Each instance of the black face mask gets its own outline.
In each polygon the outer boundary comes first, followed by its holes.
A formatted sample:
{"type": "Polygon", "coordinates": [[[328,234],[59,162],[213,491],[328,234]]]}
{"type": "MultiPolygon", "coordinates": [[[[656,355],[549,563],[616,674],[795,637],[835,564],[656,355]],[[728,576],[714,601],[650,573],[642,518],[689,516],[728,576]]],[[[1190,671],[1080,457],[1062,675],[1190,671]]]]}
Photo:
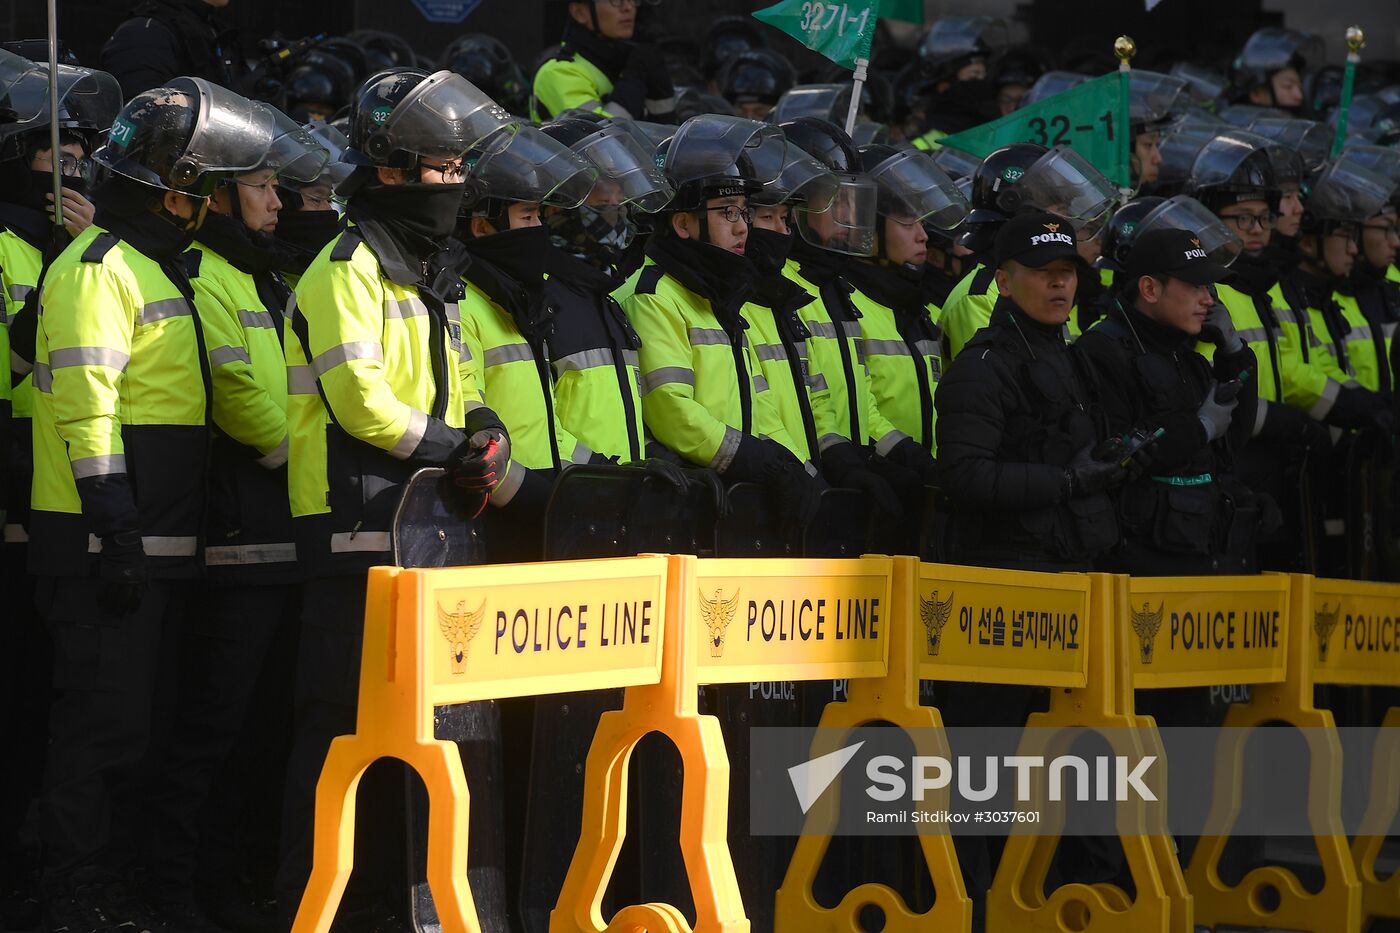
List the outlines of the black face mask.
{"type": "Polygon", "coordinates": [[[781,273],[791,251],[795,234],[779,232],[753,226],[749,230],[744,254],[752,263],[760,275],[773,275],[781,273]]]}
{"type": "Polygon", "coordinates": [[[275,233],[277,238],[301,250],[317,253],[343,229],[344,225],[341,216],[334,210],[324,210],[312,211],[301,210],[279,212],[278,222],[275,233]]]}
{"type": "Polygon", "coordinates": [[[541,283],[547,271],[548,259],[552,250],[549,227],[534,225],[505,231],[484,237],[473,238],[465,241],[466,250],[474,257],[479,257],[499,267],[524,286],[541,283]]]}
{"type": "MultiPolygon", "coordinates": [[[[5,192],[3,200],[20,206],[38,210],[52,210],[48,197],[52,192],[52,171],[40,171],[29,169],[26,164],[17,160],[7,164],[6,170],[0,171],[0,186],[5,192]]],[[[89,183],[85,177],[61,175],[60,179],[63,188],[74,191],[86,197],[89,183]]]]}
{"type": "Polygon", "coordinates": [[[418,182],[410,182],[400,185],[371,185],[363,188],[354,196],[359,205],[368,208],[387,224],[399,227],[426,240],[439,241],[451,234],[456,226],[458,210],[465,190],[465,184],[434,184],[418,182]]]}

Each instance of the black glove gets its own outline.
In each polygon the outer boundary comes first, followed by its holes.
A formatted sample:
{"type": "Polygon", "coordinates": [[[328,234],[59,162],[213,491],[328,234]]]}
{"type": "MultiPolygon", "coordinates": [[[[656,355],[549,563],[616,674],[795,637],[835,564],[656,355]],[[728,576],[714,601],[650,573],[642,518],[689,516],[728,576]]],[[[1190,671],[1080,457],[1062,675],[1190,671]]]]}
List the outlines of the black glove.
{"type": "Polygon", "coordinates": [[[686,474],[680,466],[665,460],[657,458],[648,458],[638,461],[629,462],[621,465],[629,467],[643,469],[648,476],[654,477],[669,484],[678,490],[684,491],[688,485],[686,474]]]}
{"type": "Polygon", "coordinates": [[[1077,498],[1100,493],[1122,484],[1128,477],[1128,471],[1116,460],[1097,460],[1093,454],[1095,444],[1085,446],[1078,452],[1065,469],[1064,474],[1066,482],[1066,498],[1077,498]]]}
{"type": "Polygon", "coordinates": [[[449,471],[453,484],[462,489],[483,491],[488,495],[505,476],[510,460],[510,444],[508,436],[503,429],[486,429],[473,434],[449,471]]]}
{"type": "Polygon", "coordinates": [[[784,465],[780,472],[769,478],[765,485],[777,506],[782,520],[789,533],[793,534],[809,526],[816,517],[819,510],[821,493],[825,484],[810,475],[799,461],[783,448],[784,452],[789,454],[789,463],[784,465]]]}
{"type": "Polygon", "coordinates": [[[903,510],[899,500],[889,483],[871,469],[867,462],[864,451],[852,443],[838,443],[828,447],[821,452],[822,472],[833,486],[856,489],[865,493],[869,508],[883,513],[885,517],[897,520],[903,510]]]}
{"type": "Polygon", "coordinates": [[[897,523],[906,512],[898,495],[888,482],[870,468],[849,472],[840,485],[862,491],[871,510],[877,513],[882,523],[897,523]]]}
{"type": "Polygon", "coordinates": [[[911,438],[905,438],[895,445],[884,458],[898,465],[919,472],[925,485],[937,485],[938,480],[936,462],[932,455],[923,447],[911,438]]]}
{"type": "Polygon", "coordinates": [[[110,614],[122,616],[137,610],[143,601],[149,578],[146,559],[140,535],[136,532],[115,532],[102,537],[102,547],[99,557],[99,588],[97,597],[100,607],[110,614]]]}
{"type": "Polygon", "coordinates": [[[1326,425],[1301,411],[1289,405],[1261,400],[1260,404],[1267,405],[1263,424],[1255,437],[1260,441],[1311,448],[1324,448],[1330,446],[1330,436],[1326,425]]]}
{"type": "Polygon", "coordinates": [[[438,493],[451,514],[465,521],[471,521],[478,517],[484,509],[489,499],[489,492],[484,489],[462,487],[455,484],[451,472],[445,472],[437,483],[438,493]]]}
{"type": "Polygon", "coordinates": [[[713,469],[694,467],[692,468],[682,468],[690,486],[709,492],[717,516],[722,516],[728,514],[729,508],[724,484],[719,475],[713,469]]]}
{"type": "Polygon", "coordinates": [[[1393,416],[1390,412],[1388,403],[1380,394],[1359,386],[1355,385],[1341,389],[1335,403],[1325,419],[1329,425],[1347,429],[1358,429],[1370,427],[1380,427],[1382,422],[1389,420],[1393,425],[1393,416]]]}
{"type": "Polygon", "coordinates": [[[722,474],[728,483],[750,482],[767,485],[771,477],[781,472],[789,461],[800,466],[793,454],[776,441],[744,433],[740,440],[734,455],[722,474]]]}
{"type": "Polygon", "coordinates": [[[664,56],[658,47],[650,44],[635,44],[622,71],[622,79],[639,79],[644,87],[645,101],[645,113],[634,113],[634,118],[669,116],[674,110],[675,89],[664,56]]]}

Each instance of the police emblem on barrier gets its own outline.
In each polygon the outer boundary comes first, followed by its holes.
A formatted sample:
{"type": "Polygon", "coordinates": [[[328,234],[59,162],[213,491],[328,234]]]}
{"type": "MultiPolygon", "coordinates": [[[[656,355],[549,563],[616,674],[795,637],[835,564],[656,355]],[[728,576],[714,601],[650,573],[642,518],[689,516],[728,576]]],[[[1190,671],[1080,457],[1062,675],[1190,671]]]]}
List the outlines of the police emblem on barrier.
{"type": "Polygon", "coordinates": [[[485,614],[485,599],[476,610],[466,610],[466,600],[459,600],[454,611],[448,613],[438,604],[438,612],[440,629],[449,646],[449,653],[452,664],[452,673],[456,674],[465,673],[470,644],[481,628],[485,614]]]}
{"type": "Polygon", "coordinates": [[[708,641],[711,657],[722,657],[727,630],[736,614],[739,603],[739,590],[735,592],[734,596],[727,600],[722,597],[722,588],[716,588],[713,599],[707,599],[702,592],[698,595],[701,615],[708,631],[708,641]]]}
{"type": "Polygon", "coordinates": [[[928,599],[920,598],[920,614],[926,633],[926,643],[928,656],[938,656],[941,643],[941,632],[951,616],[954,594],[950,593],[949,597],[942,602],[938,601],[938,590],[935,589],[928,599]]]}
{"type": "Polygon", "coordinates": [[[1325,604],[1314,612],[1314,629],[1318,638],[1318,663],[1326,663],[1328,654],[1329,641],[1332,632],[1339,620],[1341,604],[1339,600],[1336,607],[1329,611],[1325,604]]]}
{"type": "Polygon", "coordinates": [[[1151,664],[1153,657],[1153,649],[1155,638],[1160,628],[1164,612],[1164,601],[1155,612],[1151,611],[1148,603],[1144,602],[1142,611],[1131,610],[1131,620],[1132,626],[1139,639],[1140,651],[1140,659],[1143,664],[1151,664]]]}

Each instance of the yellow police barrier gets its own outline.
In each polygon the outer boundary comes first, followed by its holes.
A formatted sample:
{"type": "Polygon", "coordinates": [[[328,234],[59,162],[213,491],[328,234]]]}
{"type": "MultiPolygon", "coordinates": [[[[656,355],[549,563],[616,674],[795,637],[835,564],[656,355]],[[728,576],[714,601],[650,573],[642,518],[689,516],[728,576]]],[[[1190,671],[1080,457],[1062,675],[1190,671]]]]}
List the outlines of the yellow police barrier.
{"type": "Polygon", "coordinates": [[[1207,827],[1223,834],[1200,837],[1185,873],[1193,897],[1196,923],[1207,926],[1280,927],[1314,933],[1349,933],[1360,929],[1361,890],[1341,821],[1341,749],[1331,712],[1314,707],[1311,626],[1314,602],[1314,579],[1305,575],[1267,575],[1257,578],[1200,578],[1191,583],[1169,580],[1133,580],[1133,623],[1141,641],[1134,677],[1151,677],[1155,685],[1191,685],[1241,681],[1241,675],[1255,669],[1251,701],[1231,706],[1223,724],[1207,827]],[[1240,809],[1245,747],[1250,729],[1279,722],[1301,728],[1309,747],[1308,815],[1324,878],[1322,890],[1310,894],[1291,870],[1271,864],[1253,869],[1236,885],[1226,884],[1219,875],[1220,861],[1240,809]],[[1281,586],[1282,603],[1271,606],[1260,589],[1239,590],[1249,580],[1281,586]],[[1162,625],[1176,624],[1179,639],[1163,641],[1162,625]],[[1188,640],[1185,619],[1190,613],[1197,620],[1188,640]],[[1155,632],[1154,639],[1143,639],[1142,631],[1155,632]],[[1280,651],[1284,663],[1281,671],[1276,666],[1280,651]]]}
{"type": "Polygon", "coordinates": [[[605,923],[600,904],[624,838],[628,759],[637,742],[650,731],[663,733],[675,743],[683,763],[680,845],[696,908],[695,933],[746,933],[749,929],[727,844],[729,774],[727,755],[717,718],[697,713],[697,690],[700,685],[750,682],[755,679],[798,680],[883,677],[889,668],[891,613],[890,558],[869,557],[853,560],[734,560],[669,557],[667,633],[659,683],[628,687],[622,709],[603,713],[587,758],[583,822],[579,843],[550,923],[550,933],[692,933],[685,917],[671,904],[626,906],[605,923]]]}
{"type": "MultiPolygon", "coordinates": [[[[1305,658],[1311,665],[1316,684],[1400,686],[1400,585],[1320,579],[1314,581],[1309,631],[1309,647],[1305,658]]],[[[1352,842],[1352,856],[1362,888],[1362,924],[1373,918],[1400,918],[1400,871],[1382,880],[1376,873],[1376,861],[1400,804],[1400,708],[1390,708],[1384,718],[1372,761],[1371,793],[1359,832],[1352,842]]]]}
{"type": "MultiPolygon", "coordinates": [[[[1009,835],[987,902],[987,930],[1066,933],[1089,931],[1165,931],[1191,933],[1189,900],[1160,806],[1132,800],[1121,801],[1115,808],[1115,824],[1136,893],[1132,899],[1116,885],[1071,883],[1045,894],[1045,883],[1063,827],[1064,805],[1046,799],[1041,785],[1026,806],[1043,814],[1034,834],[1009,835]]],[[[1084,676],[1066,677],[1060,671],[1024,672],[1017,683],[1055,683],[1047,712],[1031,714],[1018,754],[1052,758],[1068,751],[1069,729],[1095,729],[1109,742],[1115,754],[1138,760],[1149,754],[1164,760],[1159,740],[1144,721],[1132,713],[1128,655],[1117,633],[1118,607],[1126,603],[1127,578],[1102,574],[1066,575],[1015,574],[1028,598],[1017,605],[1032,607],[1043,616],[1048,599],[1036,589],[1074,587],[1081,592],[1075,658],[1084,676]]],[[[1166,800],[1163,769],[1154,770],[1148,783],[1159,801],[1166,800]]]]}
{"type": "MultiPolygon", "coordinates": [[[[923,913],[914,913],[895,890],[881,883],[865,883],[849,891],[834,908],[824,908],[812,891],[838,820],[840,778],[810,808],[775,903],[775,933],[805,933],[816,930],[849,933],[864,931],[858,916],[868,904],[879,908],[885,918],[882,930],[895,933],[935,930],[969,931],[972,915],[951,839],[945,825],[920,821],[920,849],[936,895],[934,905],[923,913]]],[[[890,641],[888,670],[848,682],[848,700],[825,705],[811,754],[814,759],[843,747],[851,730],[879,721],[912,731],[918,755],[950,757],[939,711],[919,703],[919,664],[917,656],[929,636],[926,613],[924,626],[915,624],[919,564],[914,558],[898,557],[893,560],[892,603],[886,617],[890,641]]],[[[950,793],[946,787],[917,806],[926,811],[948,810],[950,793]]]]}
{"type": "Polygon", "coordinates": [[[327,933],[353,866],[356,785],[366,768],[381,757],[401,758],[422,777],[429,799],[427,877],[444,933],[479,933],[480,927],[467,877],[468,791],[456,743],[434,739],[434,707],[494,698],[656,683],[661,679],[663,653],[670,645],[668,559],[661,556],[611,560],[427,570],[373,568],[369,576],[356,732],[333,740],[316,791],[313,868],[293,926],[294,933],[327,933]]]}

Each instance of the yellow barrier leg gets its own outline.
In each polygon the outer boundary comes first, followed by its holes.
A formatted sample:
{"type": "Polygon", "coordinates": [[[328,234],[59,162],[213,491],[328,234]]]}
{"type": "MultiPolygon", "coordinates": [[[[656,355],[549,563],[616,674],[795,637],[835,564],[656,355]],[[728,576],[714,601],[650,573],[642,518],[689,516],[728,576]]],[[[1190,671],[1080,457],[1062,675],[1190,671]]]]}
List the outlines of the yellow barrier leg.
{"type": "Polygon", "coordinates": [[[1361,887],[1340,821],[1341,750],[1331,713],[1313,706],[1313,680],[1307,657],[1312,577],[1293,574],[1287,636],[1287,677],[1283,683],[1255,685],[1250,703],[1232,705],[1224,723],[1208,827],[1219,827],[1227,834],[1200,838],[1185,874],[1194,899],[1197,923],[1209,926],[1279,927],[1314,933],[1351,933],[1360,929],[1361,887]],[[1279,721],[1302,729],[1309,746],[1309,817],[1324,876],[1323,890],[1310,895],[1293,872],[1279,866],[1264,866],[1250,871],[1237,887],[1227,886],[1219,876],[1219,863],[1240,808],[1242,767],[1248,729],[1279,721]]]}
{"type": "MultiPolygon", "coordinates": [[[[884,912],[886,933],[915,933],[970,930],[972,914],[950,835],[931,824],[919,836],[922,855],[936,893],[935,904],[925,913],[916,915],[893,889],[883,884],[865,883],[848,892],[836,907],[828,910],[817,903],[812,889],[837,822],[841,782],[838,778],[809,811],[804,829],[776,898],[775,933],[860,933],[859,911],[870,904],[884,912]]],[[[829,702],[822,713],[812,758],[838,750],[852,729],[882,720],[913,732],[919,755],[950,756],[939,711],[919,704],[918,679],[914,662],[917,564],[913,558],[894,558],[889,673],[885,679],[854,679],[849,682],[847,702],[829,702]]],[[[946,789],[924,804],[929,810],[948,809],[949,793],[946,789]]]]}
{"type": "MultiPolygon", "coordinates": [[[[1180,876],[1158,808],[1150,810],[1140,802],[1126,802],[1117,808],[1119,837],[1137,895],[1130,901],[1122,890],[1112,884],[1067,884],[1044,896],[1044,884],[1060,838],[1064,806],[1037,800],[1047,818],[1040,835],[1010,835],[987,899],[987,927],[992,933],[1105,931],[1183,933],[1191,928],[1190,903],[1173,874],[1180,876]]],[[[1066,735],[1050,732],[1074,727],[1110,730],[1129,746],[1113,750],[1131,757],[1160,753],[1160,740],[1152,734],[1151,723],[1130,714],[1132,693],[1126,659],[1115,639],[1116,607],[1126,604],[1126,578],[1094,575],[1088,637],[1090,682],[1084,689],[1052,690],[1049,712],[1030,716],[1026,736],[1017,754],[1049,756],[1062,747],[1066,735]]],[[[1160,770],[1154,784],[1160,801],[1166,799],[1160,770]]]]}
{"type": "Polygon", "coordinates": [[[1353,840],[1351,850],[1363,890],[1363,919],[1367,922],[1374,918],[1400,918],[1400,870],[1385,879],[1379,878],[1376,872],[1376,861],[1400,805],[1396,790],[1400,785],[1400,706],[1389,709],[1383,721],[1372,764],[1371,795],[1362,824],[1372,835],[1359,835],[1353,840]]]}
{"type": "Polygon", "coordinates": [[[692,654],[695,641],[687,632],[686,597],[693,589],[694,557],[672,557],[668,578],[668,613],[660,684],[627,688],[623,709],[602,715],[586,764],[584,808],[580,838],[555,909],[551,912],[550,933],[747,933],[751,927],[745,915],[727,844],[729,764],[717,718],[699,715],[692,654]],[[684,765],[680,843],[698,916],[693,930],[675,907],[664,903],[624,907],[606,924],[601,916],[601,902],[625,834],[628,759],[637,742],[649,732],[663,733],[675,743],[684,765]]]}
{"type": "Polygon", "coordinates": [[[433,739],[432,716],[418,627],[419,607],[414,593],[398,593],[400,576],[397,568],[376,568],[371,571],[368,586],[356,734],[337,737],[331,744],[316,790],[312,869],[291,933],[328,933],[353,866],[356,793],[363,771],[380,758],[398,758],[414,769],[425,783],[429,803],[428,880],[444,933],[481,933],[467,877],[468,791],[456,744],[433,739]]]}

